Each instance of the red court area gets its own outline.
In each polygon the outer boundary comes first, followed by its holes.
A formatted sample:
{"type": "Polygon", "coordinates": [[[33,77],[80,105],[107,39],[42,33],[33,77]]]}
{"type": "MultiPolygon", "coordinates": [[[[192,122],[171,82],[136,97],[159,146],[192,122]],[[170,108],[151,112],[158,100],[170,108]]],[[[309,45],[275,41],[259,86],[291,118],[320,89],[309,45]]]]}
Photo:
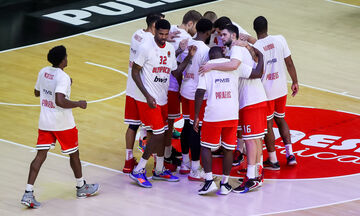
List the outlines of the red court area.
{"type": "MultiPolygon", "coordinates": [[[[277,128],[273,128],[276,138],[277,156],[281,167],[280,171],[275,171],[265,170],[265,179],[299,179],[322,178],[332,177],[356,174],[360,173],[360,115],[336,111],[312,108],[296,107],[287,107],[286,114],[286,120],[290,128],[293,145],[293,150],[298,162],[297,166],[290,166],[286,165],[285,149],[277,128]]],[[[243,169],[246,169],[246,159],[240,166],[232,167],[231,176],[244,176],[247,172],[243,169]]],[[[213,173],[218,174],[222,174],[222,157],[217,158],[213,157],[213,173]]],[[[180,140],[173,141],[175,147],[180,151],[180,140]]],[[[264,160],[267,160],[267,153],[264,147],[264,160]]]]}

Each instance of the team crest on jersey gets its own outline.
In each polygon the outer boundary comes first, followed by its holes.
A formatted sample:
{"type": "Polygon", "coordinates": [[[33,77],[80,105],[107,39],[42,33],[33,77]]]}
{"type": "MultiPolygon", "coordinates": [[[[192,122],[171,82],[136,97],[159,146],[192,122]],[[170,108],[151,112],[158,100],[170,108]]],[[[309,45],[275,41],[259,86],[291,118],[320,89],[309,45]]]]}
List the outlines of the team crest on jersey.
{"type": "Polygon", "coordinates": [[[168,51],[167,56],[170,57],[171,53],[172,52],[168,51]]]}

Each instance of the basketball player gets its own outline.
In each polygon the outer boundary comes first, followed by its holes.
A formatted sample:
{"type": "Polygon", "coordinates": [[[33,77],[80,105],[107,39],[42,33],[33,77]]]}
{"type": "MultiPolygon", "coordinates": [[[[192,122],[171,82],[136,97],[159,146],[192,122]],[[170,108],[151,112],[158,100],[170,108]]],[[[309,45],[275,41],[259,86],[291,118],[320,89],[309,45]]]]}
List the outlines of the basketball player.
{"type": "Polygon", "coordinates": [[[164,169],[164,154],[165,140],[164,134],[167,129],[167,123],[168,113],[167,109],[169,80],[171,72],[176,77],[180,77],[184,69],[196,51],[195,46],[190,49],[188,57],[178,66],[176,60],[174,47],[166,42],[170,28],[170,24],[167,20],[161,19],[156,22],[155,27],[155,35],[153,40],[149,40],[140,46],[134,61],[132,69],[132,77],[141,93],[134,96],[140,115],[140,119],[147,130],[151,130],[152,134],[148,140],[147,146],[138,164],[131,173],[130,177],[141,186],[147,188],[152,187],[146,176],[145,167],[148,160],[152,153],[157,153],[156,160],[156,165],[152,178],[155,180],[163,180],[173,182],[179,181],[179,178],[175,176],[168,170],[164,169]]]}
{"type": "Polygon", "coordinates": [[[85,198],[96,193],[99,188],[99,184],[87,184],[82,175],[82,169],[79,156],[78,143],[78,131],[75,124],[72,112],[72,108],[79,107],[86,110],[87,102],[83,100],[77,101],[70,101],[71,83],[71,78],[63,70],[67,65],[67,55],[65,46],[56,46],[50,50],[47,56],[48,61],[53,65],[48,66],[40,70],[35,87],[34,93],[36,97],[40,97],[40,103],[41,107],[39,123],[38,138],[36,147],[37,153],[31,164],[25,192],[22,198],[21,203],[31,208],[38,208],[41,204],[37,202],[33,194],[33,186],[42,165],[46,158],[48,150],[55,145],[57,139],[60,144],[62,153],[70,156],[70,164],[76,179],[76,194],[78,198],[85,198]]]}
{"type": "MultiPolygon", "coordinates": [[[[172,146],[171,143],[173,127],[175,119],[180,117],[180,101],[179,84],[180,80],[176,80],[175,77],[170,74],[170,82],[168,94],[168,116],[168,121],[169,129],[166,135],[165,160],[168,164],[173,164],[176,171],[176,167],[181,165],[181,160],[177,159],[174,154],[171,154],[172,150],[172,146]]],[[[170,32],[179,31],[180,33],[177,38],[174,38],[176,41],[171,43],[176,51],[176,54],[178,63],[182,62],[183,58],[178,57],[182,52],[184,57],[188,54],[188,50],[186,49],[188,42],[196,33],[196,23],[203,17],[199,12],[194,10],[189,10],[183,17],[182,23],[178,26],[172,24],[170,32]]],[[[183,116],[185,123],[180,137],[182,152],[183,163],[189,163],[189,143],[185,141],[185,140],[188,135],[188,131],[190,127],[188,119],[190,114],[183,112],[183,116]]],[[[188,172],[188,170],[180,169],[182,173],[184,172],[188,172]]]]}
{"type": "MultiPolygon", "coordinates": [[[[227,195],[232,189],[228,182],[233,158],[232,153],[236,146],[236,139],[239,110],[238,112],[239,102],[239,78],[250,79],[261,77],[263,64],[261,62],[254,71],[251,66],[242,67],[226,73],[217,70],[213,70],[200,77],[195,102],[196,115],[194,129],[197,130],[199,123],[199,114],[200,108],[205,91],[208,93],[208,97],[201,136],[201,150],[202,160],[206,174],[204,187],[199,190],[199,194],[206,194],[217,189],[212,176],[212,162],[211,149],[216,149],[220,147],[220,138],[224,153],[223,166],[223,176],[220,185],[220,194],[227,195]]],[[[212,47],[209,53],[210,59],[217,59],[209,61],[210,63],[225,64],[230,61],[223,56],[221,47],[212,47]]],[[[231,39],[229,34],[223,37],[224,44],[228,44],[231,39]]],[[[262,60],[261,53],[259,59],[262,60]]],[[[231,28],[231,33],[233,33],[231,28]]]]}
{"type": "Polygon", "coordinates": [[[262,80],[268,99],[267,124],[268,132],[265,138],[265,142],[269,156],[268,160],[264,161],[264,168],[275,170],[281,169],[276,156],[275,143],[275,137],[273,131],[273,118],[279,128],[280,134],[285,145],[287,162],[288,165],[297,165],[296,159],[293,153],[289,128],[284,118],[285,116],[285,110],[287,95],[287,85],[285,64],[292,81],[291,90],[292,88],[292,96],[295,96],[298,92],[299,88],[296,70],[291,57],[291,53],[284,37],[280,35],[273,36],[267,34],[268,27],[266,17],[260,16],[254,20],[253,25],[255,31],[258,39],[254,46],[263,53],[265,64],[264,73],[262,80]]]}
{"type": "MultiPolygon", "coordinates": [[[[243,77],[239,80],[239,112],[239,125],[242,130],[243,139],[244,139],[247,151],[247,162],[248,160],[247,173],[245,179],[241,185],[233,190],[236,192],[246,192],[254,189],[260,185],[258,178],[262,169],[261,157],[262,155],[262,139],[265,133],[266,127],[266,117],[265,112],[266,106],[265,102],[267,98],[259,78],[263,75],[260,71],[257,76],[243,77]]],[[[238,30],[236,26],[232,25],[227,25],[221,33],[223,43],[227,46],[230,46],[230,61],[225,63],[217,63],[211,64],[211,68],[224,71],[230,71],[238,68],[237,64],[233,64],[230,62],[240,63],[240,68],[252,68],[255,64],[249,52],[246,48],[237,46],[231,46],[234,40],[238,39],[238,30]]],[[[252,50],[256,53],[259,62],[256,67],[262,71],[263,65],[262,55],[257,49],[252,50]]]]}
{"type": "Polygon", "coordinates": [[[135,32],[132,37],[130,47],[129,67],[128,74],[126,93],[125,112],[125,118],[124,122],[129,125],[125,135],[126,143],[126,151],[125,164],[123,170],[124,173],[130,173],[137,164],[135,159],[133,156],[133,149],[137,130],[141,124],[139,113],[137,109],[135,100],[133,95],[139,94],[139,90],[133,80],[131,74],[132,65],[136,54],[141,44],[142,44],[147,40],[153,40],[154,35],[155,31],[155,23],[162,18],[160,14],[151,14],[146,17],[147,29],[140,29],[135,32]]]}
{"type": "Polygon", "coordinates": [[[255,44],[256,39],[250,35],[250,34],[237,24],[236,23],[231,21],[231,19],[225,16],[222,16],[214,22],[214,28],[215,30],[211,36],[209,45],[210,47],[215,46],[225,47],[224,46],[223,42],[222,44],[221,36],[221,32],[225,27],[227,25],[232,24],[236,26],[239,30],[239,38],[244,41],[246,41],[253,44],[254,42],[255,44]]]}
{"type": "MultiPolygon", "coordinates": [[[[204,42],[210,37],[213,25],[211,21],[207,19],[200,19],[196,25],[197,35],[194,39],[189,41],[189,46],[197,46],[197,51],[193,57],[191,62],[187,68],[182,82],[180,91],[182,99],[182,111],[189,114],[189,121],[185,121],[185,131],[182,132],[183,136],[183,141],[190,144],[191,154],[191,167],[189,161],[183,159],[180,170],[180,173],[183,174],[189,173],[188,178],[189,180],[193,180],[202,181],[204,176],[204,172],[200,164],[200,132],[194,131],[192,126],[186,124],[193,124],[195,113],[194,107],[195,101],[195,94],[199,78],[198,70],[201,65],[206,63],[209,59],[208,54],[209,48],[204,42]]],[[[203,116],[206,103],[206,100],[201,108],[200,115],[200,127],[201,125],[203,116]]]]}

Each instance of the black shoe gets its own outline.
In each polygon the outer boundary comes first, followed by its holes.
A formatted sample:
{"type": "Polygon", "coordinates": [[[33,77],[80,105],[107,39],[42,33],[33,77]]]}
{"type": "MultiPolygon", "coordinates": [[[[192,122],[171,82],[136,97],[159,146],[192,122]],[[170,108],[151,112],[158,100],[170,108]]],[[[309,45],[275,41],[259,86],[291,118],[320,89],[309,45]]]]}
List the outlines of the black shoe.
{"type": "Polygon", "coordinates": [[[232,190],[232,186],[231,185],[230,186],[228,182],[224,184],[223,185],[220,181],[220,193],[221,195],[225,195],[229,194],[232,190]]]}
{"type": "Polygon", "coordinates": [[[264,169],[273,170],[280,170],[280,166],[278,161],[274,163],[271,162],[270,159],[267,159],[267,160],[263,162],[264,166],[264,169]]]}
{"type": "Polygon", "coordinates": [[[214,181],[212,180],[205,180],[205,184],[204,185],[198,192],[199,195],[202,195],[210,193],[216,191],[218,189],[214,181]]]}
{"type": "Polygon", "coordinates": [[[245,193],[255,189],[261,186],[260,182],[256,179],[250,179],[246,176],[244,180],[241,185],[234,189],[233,188],[233,192],[238,193],[245,193]]]}
{"type": "Polygon", "coordinates": [[[244,160],[244,154],[237,150],[234,152],[232,167],[233,166],[237,166],[241,164],[244,160]]]}

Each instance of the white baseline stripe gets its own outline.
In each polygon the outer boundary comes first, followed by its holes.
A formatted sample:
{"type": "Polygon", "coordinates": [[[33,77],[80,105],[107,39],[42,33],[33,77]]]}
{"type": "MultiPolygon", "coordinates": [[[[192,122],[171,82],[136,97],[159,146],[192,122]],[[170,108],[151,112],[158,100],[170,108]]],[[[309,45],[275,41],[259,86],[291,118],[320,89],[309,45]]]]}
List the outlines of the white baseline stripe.
{"type": "MultiPolygon", "coordinates": [[[[348,97],[356,99],[359,99],[360,101],[360,97],[347,94],[347,92],[342,92],[342,93],[331,90],[326,89],[312,86],[311,85],[303,84],[299,83],[300,86],[303,86],[314,89],[327,92],[339,95],[348,97]]],[[[290,81],[288,81],[288,83],[293,83],[290,81]]]]}
{"type": "Polygon", "coordinates": [[[357,199],[352,199],[348,200],[335,202],[326,204],[320,205],[309,207],[300,208],[296,209],[280,211],[276,212],[271,212],[263,214],[258,214],[259,216],[262,215],[260,216],[267,215],[278,214],[292,212],[304,210],[319,208],[329,206],[340,204],[341,204],[354,201],[360,200],[360,198],[355,198],[357,199]]]}
{"type": "Polygon", "coordinates": [[[360,6],[349,4],[341,2],[330,0],[326,0],[326,1],[337,4],[348,6],[356,8],[360,8],[360,6]]]}

